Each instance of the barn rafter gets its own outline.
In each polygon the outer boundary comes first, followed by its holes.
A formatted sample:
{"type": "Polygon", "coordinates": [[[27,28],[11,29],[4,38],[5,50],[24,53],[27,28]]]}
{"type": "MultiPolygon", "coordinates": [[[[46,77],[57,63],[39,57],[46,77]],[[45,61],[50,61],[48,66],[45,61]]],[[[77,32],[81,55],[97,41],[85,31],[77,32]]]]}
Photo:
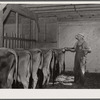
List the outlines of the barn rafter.
{"type": "Polygon", "coordinates": [[[32,20],[37,20],[37,15],[34,13],[30,11],[26,8],[24,8],[16,4],[13,5],[9,4],[6,6],[6,9],[3,14],[3,21],[5,21],[5,20],[11,11],[13,11],[19,14],[31,19],[32,20]]]}

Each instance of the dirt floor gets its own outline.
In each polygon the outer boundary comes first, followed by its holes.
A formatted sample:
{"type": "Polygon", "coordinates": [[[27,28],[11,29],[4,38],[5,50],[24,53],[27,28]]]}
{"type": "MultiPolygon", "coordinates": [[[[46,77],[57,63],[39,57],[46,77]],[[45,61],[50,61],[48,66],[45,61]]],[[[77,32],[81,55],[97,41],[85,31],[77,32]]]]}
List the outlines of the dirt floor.
{"type": "MultiPolygon", "coordinates": [[[[58,82],[56,79],[55,85],[54,83],[54,87],[51,81],[49,84],[50,85],[48,85],[44,88],[41,89],[100,89],[100,73],[86,73],[86,78],[85,85],[83,86],[79,84],[75,84],[73,83],[74,79],[73,73],[71,72],[65,72],[67,73],[63,73],[63,74],[58,76],[58,77],[61,76],[63,76],[63,78],[59,77],[61,78],[59,78],[58,78],[58,82]],[[66,77],[67,77],[67,80],[64,80],[66,77]],[[72,80],[71,78],[72,76],[72,80]],[[66,81],[65,82],[65,83],[63,82],[66,81]],[[65,84],[61,84],[63,83],[65,84]],[[59,80],[60,79],[60,81],[59,80]]],[[[18,84],[20,83],[17,84],[19,88],[23,88],[22,84],[18,84]]],[[[17,88],[15,86],[12,88],[17,88]]],[[[39,89],[41,88],[36,88],[39,89]]]]}
{"type": "MultiPolygon", "coordinates": [[[[86,85],[82,86],[79,84],[74,84],[72,81],[71,84],[65,85],[64,85],[61,83],[60,82],[56,84],[55,82],[54,86],[51,84],[50,84],[45,88],[48,89],[100,89],[100,73],[86,73],[86,79],[85,84],[86,85]]],[[[66,76],[73,76],[73,73],[71,72],[67,72],[63,74],[66,76]]]]}

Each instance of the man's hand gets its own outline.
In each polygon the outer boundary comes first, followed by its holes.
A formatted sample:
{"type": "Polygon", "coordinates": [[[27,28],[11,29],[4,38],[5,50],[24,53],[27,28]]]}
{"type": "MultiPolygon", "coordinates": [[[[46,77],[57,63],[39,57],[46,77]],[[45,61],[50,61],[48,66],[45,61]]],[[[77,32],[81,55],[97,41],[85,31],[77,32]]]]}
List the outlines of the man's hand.
{"type": "Polygon", "coordinates": [[[62,49],[62,52],[66,52],[68,49],[69,48],[65,47],[62,49]]]}
{"type": "Polygon", "coordinates": [[[67,47],[63,48],[66,50],[64,51],[69,51],[71,49],[67,47]]]}
{"type": "Polygon", "coordinates": [[[87,53],[91,53],[91,48],[87,48],[89,49],[83,49],[83,51],[85,51],[87,53]]]}
{"type": "Polygon", "coordinates": [[[65,48],[63,48],[62,51],[64,54],[66,52],[65,48]]]}

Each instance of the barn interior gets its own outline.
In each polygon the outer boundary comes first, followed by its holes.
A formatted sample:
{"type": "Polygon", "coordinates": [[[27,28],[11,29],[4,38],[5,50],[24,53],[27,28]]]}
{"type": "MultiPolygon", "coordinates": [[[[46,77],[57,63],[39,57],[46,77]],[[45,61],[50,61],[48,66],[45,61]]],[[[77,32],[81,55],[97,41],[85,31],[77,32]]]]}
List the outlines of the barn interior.
{"type": "MultiPolygon", "coordinates": [[[[57,4],[6,4],[8,5],[5,4],[1,5],[1,15],[0,13],[1,19],[1,25],[0,29],[1,33],[0,38],[1,36],[0,42],[0,46],[8,47],[13,48],[57,48],[72,47],[74,44],[76,40],[75,39],[75,35],[81,32],[85,34],[85,38],[92,50],[92,53],[88,55],[88,61],[87,70],[95,72],[93,71],[99,72],[100,70],[100,57],[99,52],[100,48],[100,38],[99,40],[100,34],[99,36],[100,28],[100,5],[94,4],[61,4],[63,5],[57,4]]],[[[74,53],[72,53],[68,52],[67,54],[66,52],[66,70],[73,70],[74,53]]]]}
{"type": "MultiPolygon", "coordinates": [[[[89,46],[91,47],[92,53],[87,56],[87,71],[90,72],[94,72],[99,73],[100,71],[100,54],[99,56],[100,48],[100,5],[98,4],[0,4],[0,47],[17,48],[26,48],[24,49],[33,48],[59,48],[70,47],[74,46],[75,42],[76,42],[75,37],[76,34],[80,33],[84,33],[85,39],[88,43],[89,46]]],[[[73,70],[74,62],[74,53],[68,52],[66,52],[65,57],[65,65],[66,71],[71,71],[73,70]]]]}

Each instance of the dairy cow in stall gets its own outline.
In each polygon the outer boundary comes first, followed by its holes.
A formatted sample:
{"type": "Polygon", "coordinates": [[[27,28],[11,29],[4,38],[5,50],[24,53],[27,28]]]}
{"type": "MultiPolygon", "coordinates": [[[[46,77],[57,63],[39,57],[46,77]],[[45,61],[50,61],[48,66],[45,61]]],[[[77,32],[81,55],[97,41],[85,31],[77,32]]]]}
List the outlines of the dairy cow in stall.
{"type": "Polygon", "coordinates": [[[7,48],[0,48],[0,88],[12,88],[12,86],[15,80],[16,83],[17,70],[18,58],[16,52],[14,50],[7,48]]]}
{"type": "Polygon", "coordinates": [[[17,82],[18,82],[17,84],[16,82],[17,88],[21,88],[18,86],[18,83],[21,83],[23,86],[23,88],[29,88],[29,81],[31,74],[31,68],[32,70],[31,66],[32,62],[31,59],[31,55],[29,51],[28,50],[20,49],[22,48],[18,49],[15,49],[16,52],[18,57],[18,61],[17,74],[17,82]]]}
{"type": "Polygon", "coordinates": [[[50,68],[50,70],[53,86],[56,78],[56,77],[64,72],[65,72],[65,49],[60,48],[62,49],[59,49],[55,48],[57,49],[53,48],[52,50],[53,54],[51,63],[50,68]]]}
{"type": "Polygon", "coordinates": [[[63,49],[41,49],[43,54],[43,69],[42,67],[44,77],[43,78],[43,84],[44,86],[48,85],[49,81],[51,80],[54,85],[54,82],[56,78],[60,73],[61,75],[61,72],[64,72],[65,68],[65,50],[63,49]]]}
{"type": "Polygon", "coordinates": [[[28,50],[30,51],[32,58],[31,56],[32,60],[32,67],[31,72],[32,78],[30,79],[34,80],[32,82],[32,88],[35,88],[33,89],[38,88],[42,88],[43,76],[42,68],[43,64],[43,58],[42,51],[39,49],[32,49],[28,50]]]}
{"type": "Polygon", "coordinates": [[[44,87],[49,84],[50,79],[51,75],[50,68],[51,70],[51,64],[53,66],[52,60],[53,58],[53,53],[51,49],[40,49],[42,50],[43,58],[43,64],[42,68],[43,74],[43,84],[42,84],[44,87]]]}
{"type": "Polygon", "coordinates": [[[53,49],[54,51],[55,61],[55,65],[58,70],[58,74],[63,74],[61,73],[65,72],[65,49],[61,49],[63,48],[59,49],[53,49]]]}

